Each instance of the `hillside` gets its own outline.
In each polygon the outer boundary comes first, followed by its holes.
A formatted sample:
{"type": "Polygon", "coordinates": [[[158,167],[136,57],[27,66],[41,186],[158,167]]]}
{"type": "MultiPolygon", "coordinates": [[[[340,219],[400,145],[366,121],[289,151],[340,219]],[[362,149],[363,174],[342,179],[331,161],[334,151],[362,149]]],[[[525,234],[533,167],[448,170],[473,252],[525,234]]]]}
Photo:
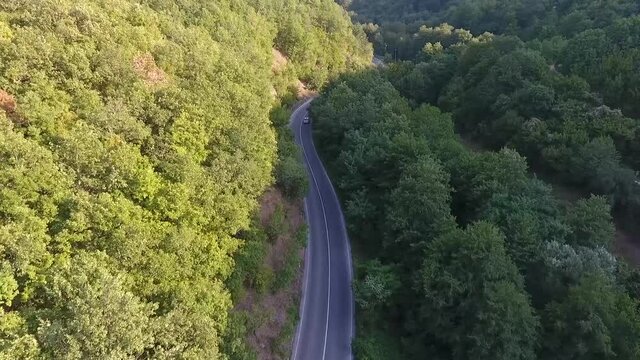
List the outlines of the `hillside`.
{"type": "Polygon", "coordinates": [[[350,75],[333,84],[312,107],[315,137],[342,199],[356,259],[355,292],[358,325],[354,351],[358,359],[522,359],[636,359],[640,354],[639,273],[611,254],[615,231],[609,198],[591,195],[568,205],[555,195],[551,186],[531,175],[527,159],[512,148],[478,152],[469,149],[455,132],[454,116],[428,104],[414,108],[383,75],[395,68],[393,64],[381,74],[371,71],[350,75]]]}
{"type": "Polygon", "coordinates": [[[356,268],[354,291],[357,305],[356,357],[360,359],[405,359],[504,360],[640,359],[640,273],[637,268],[637,253],[626,253],[638,236],[637,220],[640,213],[638,78],[639,21],[637,1],[523,1],[493,0],[421,1],[354,0],[340,2],[364,28],[378,55],[385,57],[386,67],[347,75],[332,83],[312,107],[315,140],[339,191],[354,248],[356,268]]]}
{"type": "Polygon", "coordinates": [[[464,135],[491,149],[509,146],[526,155],[535,170],[559,183],[576,188],[579,192],[606,195],[612,201],[619,222],[633,225],[633,219],[640,210],[639,164],[638,141],[640,134],[636,75],[639,23],[637,4],[629,1],[607,2],[592,1],[580,2],[568,1],[559,6],[528,7],[522,2],[511,3],[512,9],[499,2],[458,1],[429,14],[423,25],[413,24],[398,28],[397,19],[366,27],[377,49],[392,58],[405,61],[395,65],[388,78],[405,95],[417,104],[428,103],[453,113],[457,128],[464,135]],[[501,15],[512,26],[505,28],[492,26],[501,15]],[[439,18],[453,23],[432,25],[439,18]],[[465,14],[464,19],[455,14],[465,14]]]}
{"type": "Polygon", "coordinates": [[[227,334],[228,314],[233,305],[226,281],[235,269],[235,254],[244,242],[238,234],[249,229],[261,195],[274,181],[274,167],[281,153],[269,113],[302,82],[315,90],[340,73],[368,65],[372,53],[360,30],[353,28],[345,11],[329,0],[306,2],[295,0],[270,1],[120,0],[11,0],[0,3],[0,250],[0,359],[215,359],[230,356],[222,352],[238,339],[227,334]]]}

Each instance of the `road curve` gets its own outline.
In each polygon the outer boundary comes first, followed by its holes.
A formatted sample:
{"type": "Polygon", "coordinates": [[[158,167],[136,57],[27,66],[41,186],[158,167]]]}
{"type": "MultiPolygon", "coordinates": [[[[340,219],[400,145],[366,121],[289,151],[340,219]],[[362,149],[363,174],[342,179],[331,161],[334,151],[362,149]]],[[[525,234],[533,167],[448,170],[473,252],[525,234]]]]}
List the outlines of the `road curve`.
{"type": "Polygon", "coordinates": [[[374,55],[372,59],[372,64],[377,67],[381,68],[385,68],[386,66],[386,65],[383,60],[379,57],[374,55]]]}
{"type": "Polygon", "coordinates": [[[294,132],[296,142],[302,151],[309,178],[309,191],[305,200],[305,208],[309,232],[309,240],[306,252],[300,319],[294,340],[292,355],[292,360],[345,360],[352,359],[351,340],[354,334],[354,302],[351,285],[352,277],[351,253],[343,216],[338,198],[314,146],[312,135],[312,124],[304,124],[303,119],[312,100],[309,100],[295,110],[291,117],[291,127],[294,132]]]}

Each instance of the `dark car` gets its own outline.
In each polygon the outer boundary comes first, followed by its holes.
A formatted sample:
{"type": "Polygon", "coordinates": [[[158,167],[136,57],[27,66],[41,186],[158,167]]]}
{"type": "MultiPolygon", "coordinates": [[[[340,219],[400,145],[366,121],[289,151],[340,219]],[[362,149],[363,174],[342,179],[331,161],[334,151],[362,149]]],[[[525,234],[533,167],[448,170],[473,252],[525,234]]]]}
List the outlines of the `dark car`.
{"type": "Polygon", "coordinates": [[[305,124],[309,124],[310,123],[310,119],[309,114],[305,114],[305,116],[303,120],[304,125],[305,124]]]}

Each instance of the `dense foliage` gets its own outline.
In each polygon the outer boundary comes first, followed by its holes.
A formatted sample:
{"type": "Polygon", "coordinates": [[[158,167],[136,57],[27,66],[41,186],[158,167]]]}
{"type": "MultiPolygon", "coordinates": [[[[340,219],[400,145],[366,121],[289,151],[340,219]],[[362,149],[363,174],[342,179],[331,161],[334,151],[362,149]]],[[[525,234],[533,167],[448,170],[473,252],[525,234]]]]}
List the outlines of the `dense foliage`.
{"type": "MultiPolygon", "coordinates": [[[[640,355],[640,309],[636,296],[637,277],[610,253],[613,231],[609,200],[596,195],[569,205],[562,205],[548,185],[530,175],[526,158],[508,147],[495,152],[474,152],[463,145],[455,133],[452,116],[428,104],[413,108],[379,72],[371,71],[345,77],[331,85],[324,95],[313,103],[314,129],[318,144],[343,200],[346,219],[358,258],[355,286],[359,330],[354,348],[359,359],[559,359],[637,359],[640,355]]],[[[516,69],[535,74],[533,69],[503,65],[492,71],[516,69]]],[[[495,63],[478,57],[463,63],[486,62],[487,67],[495,63]]],[[[529,55],[526,49],[519,49],[514,57],[529,55]]],[[[388,68],[390,73],[397,72],[402,64],[388,68]]],[[[478,42],[479,49],[490,46],[478,42]]],[[[501,80],[512,77],[495,75],[501,80]]]]}
{"type": "Polygon", "coordinates": [[[638,1],[568,0],[564,1],[460,0],[415,1],[355,0],[340,2],[364,28],[377,53],[389,62],[380,76],[366,73],[335,83],[314,108],[318,140],[340,188],[352,234],[361,258],[356,280],[360,333],[355,347],[361,358],[512,359],[634,359],[640,357],[638,273],[611,255],[615,231],[612,215],[631,224],[640,214],[640,121],[638,79],[640,36],[638,1]],[[549,186],[532,176],[532,172],[570,187],[581,199],[569,204],[557,200],[549,186]],[[383,295],[377,303],[372,300],[372,289],[383,295]],[[457,138],[454,128],[465,136],[465,145],[457,138]],[[480,147],[489,151],[473,152],[480,147]]]}
{"type": "MultiPolygon", "coordinates": [[[[389,49],[396,46],[405,57],[411,54],[403,51],[413,42],[410,35],[424,25],[431,27],[446,22],[458,27],[468,29],[477,34],[487,32],[502,34],[516,35],[528,40],[536,38],[550,38],[557,35],[568,38],[576,35],[586,30],[610,26],[621,18],[637,15],[640,10],[640,6],[635,0],[615,0],[609,1],[593,0],[418,0],[337,0],[354,13],[354,19],[363,24],[376,24],[382,26],[376,31],[380,39],[384,38],[389,49]]],[[[382,52],[384,48],[377,48],[382,52]]]]}
{"type": "Polygon", "coordinates": [[[637,1],[564,0],[560,1],[498,0],[356,0],[340,2],[362,26],[379,55],[389,62],[379,75],[364,73],[335,83],[314,108],[317,139],[341,191],[354,245],[360,256],[355,289],[358,301],[360,336],[355,346],[361,359],[381,359],[390,357],[420,359],[635,359],[640,357],[640,321],[637,274],[611,254],[615,231],[611,209],[619,222],[634,225],[640,213],[640,137],[638,76],[640,39],[640,8],[637,1]],[[531,174],[566,185],[579,200],[568,203],[553,196],[552,188],[531,174]],[[457,139],[454,128],[465,137],[464,145],[457,139]]]}
{"type": "MultiPolygon", "coordinates": [[[[458,130],[483,145],[496,150],[508,145],[526,156],[533,168],[586,194],[593,193],[610,197],[620,218],[632,219],[640,214],[640,181],[636,172],[640,170],[640,130],[637,68],[640,63],[637,50],[640,46],[638,4],[631,1],[568,1],[558,2],[502,1],[463,1],[442,3],[435,9],[420,13],[421,19],[416,22],[409,14],[403,18],[381,17],[379,25],[365,25],[378,51],[409,61],[393,64],[386,77],[414,104],[429,103],[452,113],[458,130]],[[447,21],[465,29],[446,24],[433,25],[438,21],[447,21]],[[398,20],[407,21],[399,28],[398,20]]],[[[370,8],[356,2],[352,8],[370,8]]]]}
{"type": "MultiPolygon", "coordinates": [[[[0,359],[223,359],[222,340],[232,302],[225,281],[234,269],[234,254],[243,241],[235,234],[248,227],[259,197],[271,181],[277,154],[276,137],[268,116],[276,98],[285,95],[298,78],[317,88],[342,71],[368,64],[371,55],[360,31],[354,30],[342,8],[328,0],[305,2],[294,0],[268,1],[72,0],[10,0],[0,2],[0,247],[0,359]]],[[[279,172],[295,194],[302,185],[286,162],[279,172]]]]}

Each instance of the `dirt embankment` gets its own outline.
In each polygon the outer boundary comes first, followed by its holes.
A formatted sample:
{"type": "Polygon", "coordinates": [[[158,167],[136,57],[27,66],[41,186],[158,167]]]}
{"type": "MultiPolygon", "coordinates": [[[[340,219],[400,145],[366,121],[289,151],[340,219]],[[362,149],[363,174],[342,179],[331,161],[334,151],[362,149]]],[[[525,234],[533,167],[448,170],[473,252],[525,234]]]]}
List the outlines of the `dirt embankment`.
{"type": "Polygon", "coordinates": [[[293,202],[285,199],[279,190],[272,188],[267,191],[261,200],[260,221],[265,228],[272,226],[272,221],[278,209],[284,214],[284,231],[268,244],[264,263],[270,269],[276,278],[283,275],[285,268],[293,263],[297,265],[291,281],[280,289],[262,294],[258,294],[255,290],[247,289],[245,296],[237,305],[235,309],[246,311],[255,326],[249,334],[247,341],[256,352],[259,360],[272,360],[288,358],[291,351],[291,342],[297,319],[303,271],[303,263],[304,251],[297,242],[297,238],[299,231],[303,230],[304,223],[303,210],[301,201],[293,202]],[[299,259],[290,259],[293,255],[299,259]]]}
{"type": "MultiPolygon", "coordinates": [[[[625,228],[620,220],[614,218],[616,231],[612,252],[619,257],[625,260],[630,264],[636,267],[640,267],[640,237],[636,231],[632,231],[625,228]]],[[[547,179],[544,180],[551,185],[557,198],[566,203],[573,203],[589,195],[582,192],[577,189],[567,186],[551,182],[547,179]]]]}
{"type": "Polygon", "coordinates": [[[633,234],[622,229],[620,226],[616,226],[616,237],[614,247],[614,253],[628,261],[631,264],[637,267],[640,267],[640,237],[637,233],[633,234]]]}

